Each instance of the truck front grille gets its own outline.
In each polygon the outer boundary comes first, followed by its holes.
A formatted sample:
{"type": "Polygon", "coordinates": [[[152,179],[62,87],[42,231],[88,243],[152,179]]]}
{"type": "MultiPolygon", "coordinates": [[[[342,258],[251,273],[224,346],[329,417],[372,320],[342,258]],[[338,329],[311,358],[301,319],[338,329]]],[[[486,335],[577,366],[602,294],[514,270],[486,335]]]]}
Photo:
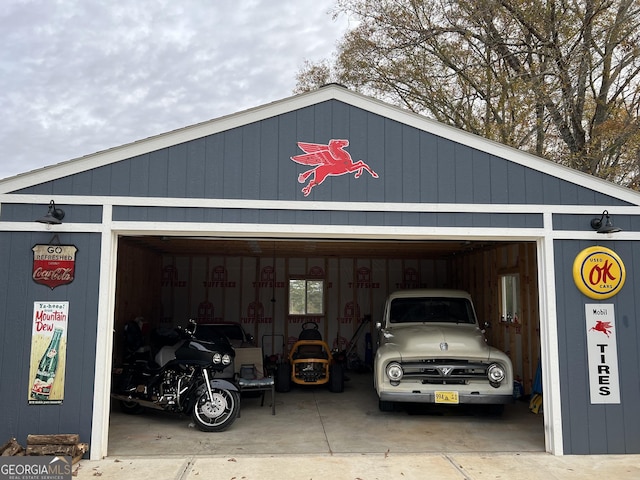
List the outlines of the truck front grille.
{"type": "Polygon", "coordinates": [[[402,366],[404,374],[402,379],[419,381],[424,384],[465,384],[475,380],[487,380],[487,368],[489,364],[478,362],[472,362],[467,360],[455,359],[437,360],[429,359],[419,361],[403,362],[402,366]]]}

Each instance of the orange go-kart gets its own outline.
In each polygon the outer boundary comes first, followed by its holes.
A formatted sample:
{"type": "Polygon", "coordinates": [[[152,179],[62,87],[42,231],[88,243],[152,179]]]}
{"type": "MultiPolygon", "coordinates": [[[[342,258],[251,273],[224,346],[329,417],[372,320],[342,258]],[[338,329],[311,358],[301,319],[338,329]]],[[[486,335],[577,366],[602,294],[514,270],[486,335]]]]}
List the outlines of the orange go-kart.
{"type": "Polygon", "coordinates": [[[343,366],[335,360],[326,342],[322,340],[317,323],[313,322],[307,322],[302,325],[302,330],[297,340],[292,347],[288,356],[288,362],[278,365],[276,372],[276,390],[280,392],[288,392],[293,384],[304,385],[328,385],[330,392],[341,393],[344,389],[344,371],[343,366]]]}

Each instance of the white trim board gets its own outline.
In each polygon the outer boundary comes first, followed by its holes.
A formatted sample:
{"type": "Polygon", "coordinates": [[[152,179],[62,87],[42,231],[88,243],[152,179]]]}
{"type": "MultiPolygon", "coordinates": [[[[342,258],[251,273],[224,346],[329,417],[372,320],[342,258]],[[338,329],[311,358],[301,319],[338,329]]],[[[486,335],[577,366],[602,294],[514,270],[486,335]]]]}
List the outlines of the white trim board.
{"type": "Polygon", "coordinates": [[[213,208],[282,210],[333,211],[401,212],[476,213],[541,213],[601,215],[603,210],[607,210],[611,216],[618,214],[640,215],[640,207],[633,205],[624,206],[588,205],[522,204],[491,204],[469,203],[363,202],[304,201],[264,200],[205,198],[159,197],[51,195],[33,194],[0,194],[0,204],[40,204],[47,206],[52,198],[57,206],[70,205],[98,205],[121,206],[162,207],[213,208]]]}

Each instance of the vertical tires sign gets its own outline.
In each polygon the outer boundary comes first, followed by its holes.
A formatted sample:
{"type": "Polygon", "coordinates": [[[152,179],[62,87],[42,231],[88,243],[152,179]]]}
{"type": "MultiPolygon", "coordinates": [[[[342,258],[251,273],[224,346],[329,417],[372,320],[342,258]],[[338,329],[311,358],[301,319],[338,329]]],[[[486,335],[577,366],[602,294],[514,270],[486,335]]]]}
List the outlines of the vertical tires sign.
{"type": "Polygon", "coordinates": [[[64,398],[64,390],[66,363],[67,332],[69,301],[53,301],[51,302],[34,302],[34,309],[30,364],[28,400],[30,404],[61,404],[64,398]]]}
{"type": "Polygon", "coordinates": [[[585,309],[590,388],[590,400],[592,404],[620,404],[620,393],[618,373],[618,361],[614,304],[586,304],[585,309]]]}

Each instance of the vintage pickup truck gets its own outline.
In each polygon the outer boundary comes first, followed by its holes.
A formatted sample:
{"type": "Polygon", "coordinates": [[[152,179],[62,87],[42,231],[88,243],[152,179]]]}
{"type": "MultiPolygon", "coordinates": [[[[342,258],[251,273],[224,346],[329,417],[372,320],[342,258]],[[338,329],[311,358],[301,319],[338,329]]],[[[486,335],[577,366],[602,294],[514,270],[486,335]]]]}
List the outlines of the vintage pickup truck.
{"type": "Polygon", "coordinates": [[[513,370],[511,361],[505,353],[487,344],[484,334],[478,323],[471,297],[467,292],[456,290],[408,290],[392,293],[386,300],[382,321],[376,324],[378,332],[378,345],[374,365],[374,386],[379,398],[379,408],[383,411],[393,411],[395,402],[405,402],[447,404],[484,404],[492,406],[493,413],[501,413],[505,404],[513,402],[513,370]]]}

